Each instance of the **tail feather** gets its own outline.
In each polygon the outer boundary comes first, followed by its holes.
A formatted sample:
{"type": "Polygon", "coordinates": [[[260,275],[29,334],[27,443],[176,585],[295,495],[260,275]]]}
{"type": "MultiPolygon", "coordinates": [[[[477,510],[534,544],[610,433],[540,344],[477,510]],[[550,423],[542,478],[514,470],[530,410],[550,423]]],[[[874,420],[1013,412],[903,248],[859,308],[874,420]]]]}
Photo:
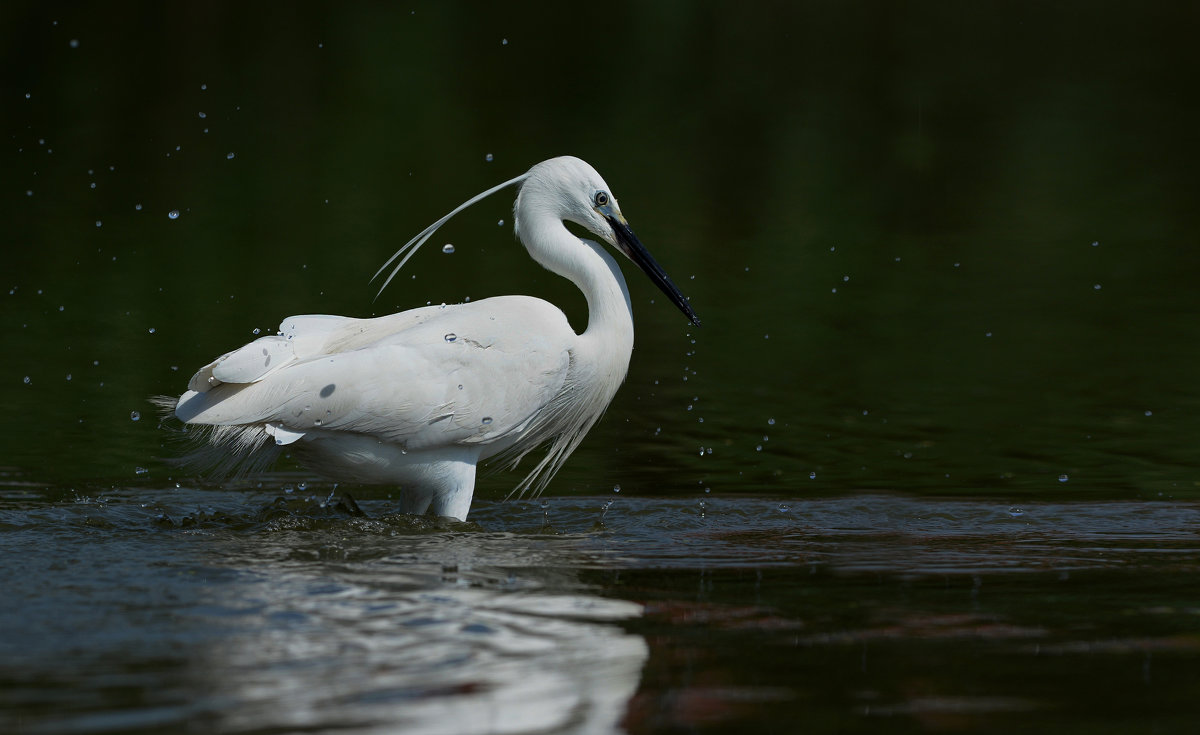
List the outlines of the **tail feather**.
{"type": "MultiPolygon", "coordinates": [[[[183,423],[176,435],[182,437],[189,449],[173,462],[179,465],[194,468],[206,475],[218,478],[236,478],[259,473],[265,470],[279,458],[283,451],[268,434],[263,424],[225,425],[208,425],[183,423]]],[[[175,412],[179,399],[168,396],[155,396],[150,399],[162,415],[161,423],[176,422],[175,412]]]]}

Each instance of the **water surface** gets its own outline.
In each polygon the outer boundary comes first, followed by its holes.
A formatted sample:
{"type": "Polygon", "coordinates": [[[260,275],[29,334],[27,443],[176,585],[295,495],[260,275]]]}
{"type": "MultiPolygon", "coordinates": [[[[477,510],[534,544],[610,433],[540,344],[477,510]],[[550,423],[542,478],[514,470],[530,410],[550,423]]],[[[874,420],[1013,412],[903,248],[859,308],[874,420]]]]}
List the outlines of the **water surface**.
{"type": "Polygon", "coordinates": [[[14,732],[508,732],[725,731],[784,721],[869,733],[884,723],[898,731],[934,726],[975,731],[1156,722],[1170,730],[1196,714],[1200,505],[1179,502],[1033,503],[1018,508],[986,500],[917,500],[888,495],[688,501],[600,497],[482,504],[469,524],[390,514],[388,500],[362,500],[360,516],[329,487],[276,490],[171,488],[110,491],[96,496],[7,489],[0,514],[5,603],[0,610],[0,697],[4,730],[14,732]]]}

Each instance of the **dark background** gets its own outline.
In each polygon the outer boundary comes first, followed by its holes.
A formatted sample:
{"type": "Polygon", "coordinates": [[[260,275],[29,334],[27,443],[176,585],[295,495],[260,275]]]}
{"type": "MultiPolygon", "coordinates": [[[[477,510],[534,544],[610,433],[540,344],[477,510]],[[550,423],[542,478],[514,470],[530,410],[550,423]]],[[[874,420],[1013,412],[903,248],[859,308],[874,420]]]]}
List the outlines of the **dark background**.
{"type": "MultiPolygon", "coordinates": [[[[1196,496],[1200,396],[1196,387],[1198,111],[1197,8],[1183,3],[652,3],[578,5],[433,3],[320,5],[7,3],[0,12],[0,219],[4,224],[3,274],[0,463],[15,483],[99,485],[159,481],[175,471],[159,460],[174,453],[145,398],[181,392],[194,369],[295,313],[369,314],[506,293],[532,293],[554,301],[582,326],[584,303],[571,285],[534,265],[511,236],[511,191],[476,206],[447,226],[376,303],[367,279],[396,247],[462,200],[553,155],[577,154],[604,174],[641,238],[691,299],[705,326],[693,330],[641,275],[628,269],[639,335],[627,386],[551,488],[553,494],[601,492],[618,483],[641,494],[838,493],[880,489],[927,493],[1145,498],[1196,496]]],[[[485,478],[480,493],[500,498],[521,475],[485,478]]]]}

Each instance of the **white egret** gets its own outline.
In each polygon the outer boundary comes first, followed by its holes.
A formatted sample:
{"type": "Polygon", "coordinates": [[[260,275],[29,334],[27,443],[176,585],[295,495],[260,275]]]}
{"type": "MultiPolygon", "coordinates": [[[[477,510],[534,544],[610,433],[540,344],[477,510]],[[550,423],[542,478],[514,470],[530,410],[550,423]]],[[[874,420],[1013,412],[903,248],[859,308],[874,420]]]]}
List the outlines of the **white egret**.
{"type": "Polygon", "coordinates": [[[519,295],[500,296],[462,304],[422,307],[370,320],[321,314],[285,318],[277,335],[262,337],[200,368],[180,398],[161,401],[183,422],[210,426],[209,444],[239,462],[270,462],[285,445],[302,464],[337,480],[400,485],[400,511],[466,518],[471,505],[478,462],[500,455],[514,466],[533,449],[548,444],[547,453],[513,492],[541,491],[608,406],[626,375],[635,336],[629,293],[616,261],[599,243],[572,235],[563,222],[577,223],[634,261],[695,325],[700,323],[689,303],[632,232],[607,184],[589,164],[575,157],[560,157],[534,165],[527,173],[473,197],[423,231],[389,259],[377,276],[403,254],[384,287],[418,248],[454,214],[508,185],[520,184],[514,208],[516,235],[537,263],[577,284],[587,298],[588,327],[577,335],[560,309],[541,299],[519,295]]]}

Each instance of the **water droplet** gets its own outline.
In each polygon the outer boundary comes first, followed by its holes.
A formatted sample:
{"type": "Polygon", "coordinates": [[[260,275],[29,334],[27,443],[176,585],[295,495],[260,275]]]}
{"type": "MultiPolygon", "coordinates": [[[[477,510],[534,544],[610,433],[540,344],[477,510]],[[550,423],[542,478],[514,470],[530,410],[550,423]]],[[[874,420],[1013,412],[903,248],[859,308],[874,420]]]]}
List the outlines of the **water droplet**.
{"type": "Polygon", "coordinates": [[[991,336],[992,338],[992,332],[989,331],[985,333],[985,336],[990,338],[991,336]]]}
{"type": "Polygon", "coordinates": [[[31,380],[30,376],[24,376],[23,381],[24,384],[31,384],[31,380]]]}
{"type": "Polygon", "coordinates": [[[1144,416],[1149,417],[1153,415],[1152,411],[1151,410],[1147,410],[1145,411],[1144,412],[1144,416]]]}
{"type": "Polygon", "coordinates": [[[296,488],[300,491],[305,491],[307,488],[307,484],[303,482],[299,482],[296,488]]]}
{"type": "Polygon", "coordinates": [[[260,328],[256,327],[252,329],[252,334],[255,335],[259,335],[261,332],[260,328]]]}
{"type": "Polygon", "coordinates": [[[95,222],[95,226],[98,228],[102,226],[102,221],[98,220],[95,222]]]}
{"type": "Polygon", "coordinates": [[[493,158],[493,154],[489,153],[485,155],[485,160],[488,162],[492,162],[494,157],[493,158]]]}
{"type": "Polygon", "coordinates": [[[616,484],[613,488],[614,493],[620,493],[621,489],[620,485],[616,484]]]}
{"type": "Polygon", "coordinates": [[[73,380],[72,379],[72,374],[67,374],[66,376],[66,380],[69,381],[73,380]]]}
{"type": "Polygon", "coordinates": [[[151,326],[148,330],[148,333],[151,334],[155,334],[156,332],[156,328],[152,327],[151,326]]]}
{"type": "Polygon", "coordinates": [[[444,335],[444,340],[447,342],[454,342],[457,338],[456,334],[452,333],[448,333],[444,335]]]}
{"type": "Polygon", "coordinates": [[[508,41],[507,38],[503,38],[502,41],[502,45],[508,45],[508,41]]]}
{"type": "Polygon", "coordinates": [[[202,111],[201,110],[198,114],[198,115],[200,119],[204,119],[208,116],[205,115],[207,114],[202,111]]]}
{"type": "Polygon", "coordinates": [[[501,219],[499,221],[498,219],[497,225],[502,227],[505,223],[505,220],[501,219]]]}
{"type": "Polygon", "coordinates": [[[139,203],[135,205],[135,210],[137,211],[141,211],[143,207],[142,204],[139,203]]]}
{"type": "Polygon", "coordinates": [[[706,487],[705,486],[704,491],[706,494],[710,494],[711,493],[711,489],[710,487],[706,487]]]}
{"type": "Polygon", "coordinates": [[[763,451],[762,450],[762,446],[761,445],[757,445],[756,447],[756,451],[759,452],[763,451]]]}
{"type": "Polygon", "coordinates": [[[442,247],[442,252],[446,254],[451,254],[455,252],[455,245],[448,243],[442,247]]]}
{"type": "Polygon", "coordinates": [[[26,190],[26,196],[29,197],[33,196],[33,191],[31,190],[26,190]]]}
{"type": "Polygon", "coordinates": [[[785,504],[780,504],[778,507],[778,511],[781,513],[786,513],[790,511],[790,506],[785,504]]]}
{"type": "Polygon", "coordinates": [[[226,159],[228,160],[232,160],[236,157],[234,152],[230,152],[226,154],[226,159]]]}
{"type": "Polygon", "coordinates": [[[180,211],[176,209],[168,212],[169,219],[174,220],[178,219],[180,215],[180,211]]]}
{"type": "Polygon", "coordinates": [[[1099,242],[1098,241],[1094,241],[1091,245],[1093,247],[1097,247],[1099,246],[1099,242]]]}
{"type": "Polygon", "coordinates": [[[1019,507],[1013,506],[1008,509],[1009,515],[1013,517],[1019,517],[1024,515],[1025,511],[1019,507]]]}
{"type": "Polygon", "coordinates": [[[484,425],[488,425],[492,423],[493,421],[492,417],[483,417],[480,422],[484,425]]]}
{"type": "Polygon", "coordinates": [[[138,466],[139,467],[135,467],[135,473],[138,475],[145,475],[150,471],[146,468],[138,466]]]}
{"type": "Polygon", "coordinates": [[[810,472],[809,479],[811,480],[815,480],[817,476],[814,470],[810,472]]]}
{"type": "Polygon", "coordinates": [[[1069,480],[1069,476],[1066,474],[1062,474],[1058,476],[1058,481],[1061,483],[1065,483],[1069,480]]]}
{"type": "Polygon", "coordinates": [[[71,39],[69,42],[69,46],[72,48],[78,48],[80,43],[78,39],[71,39]]]}
{"type": "Polygon", "coordinates": [[[769,418],[767,422],[769,426],[770,425],[774,425],[775,423],[775,419],[773,418],[769,418]]]}

